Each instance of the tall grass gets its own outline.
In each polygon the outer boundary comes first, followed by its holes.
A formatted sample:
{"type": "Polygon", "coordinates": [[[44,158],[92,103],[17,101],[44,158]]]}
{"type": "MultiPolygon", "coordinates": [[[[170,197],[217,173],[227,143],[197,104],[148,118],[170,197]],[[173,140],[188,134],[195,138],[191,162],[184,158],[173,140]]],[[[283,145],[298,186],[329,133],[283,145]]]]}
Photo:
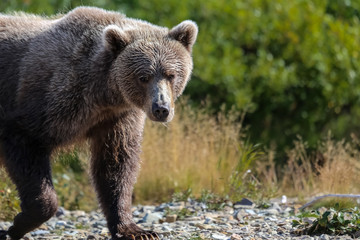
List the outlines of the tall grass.
{"type": "Polygon", "coordinates": [[[330,133],[319,145],[316,150],[310,150],[305,142],[300,138],[294,142],[294,146],[291,150],[287,152],[287,163],[283,166],[276,167],[273,160],[273,154],[270,150],[268,158],[258,161],[257,168],[257,172],[262,182],[272,183],[278,187],[278,194],[285,194],[289,196],[305,197],[315,195],[331,193],[360,193],[360,181],[359,177],[360,171],[360,163],[359,140],[352,134],[352,140],[347,142],[343,140],[335,142],[330,133]]]}
{"type": "MultiPolygon", "coordinates": [[[[215,114],[203,109],[191,108],[186,100],[177,104],[177,112],[172,122],[168,124],[162,124],[146,121],[141,157],[142,165],[135,189],[135,195],[136,202],[157,202],[170,200],[173,193],[184,191],[200,196],[205,190],[223,197],[228,196],[235,201],[243,197],[248,197],[256,201],[282,194],[300,197],[329,193],[360,193],[360,181],[358,177],[360,170],[360,162],[359,141],[354,135],[351,141],[334,141],[330,135],[321,142],[316,150],[310,150],[305,141],[300,138],[294,141],[294,147],[286,153],[287,163],[278,167],[275,160],[279,154],[273,148],[262,150],[246,141],[246,132],[241,125],[244,114],[233,111],[227,112],[223,110],[215,114]]],[[[88,151],[81,147],[69,152],[61,152],[54,154],[55,160],[53,166],[54,185],[57,191],[60,204],[68,209],[79,209],[90,210],[96,208],[97,204],[87,173],[88,151]]],[[[16,196],[16,190],[3,169],[0,169],[0,219],[11,219],[19,208],[19,201],[16,196]]]]}
{"type": "Polygon", "coordinates": [[[242,138],[242,132],[241,115],[233,111],[226,113],[222,111],[215,115],[210,114],[204,110],[199,109],[195,110],[189,106],[184,101],[177,105],[177,112],[172,122],[167,125],[163,125],[147,121],[144,134],[141,172],[137,182],[135,191],[136,195],[139,199],[152,201],[160,201],[168,199],[171,194],[177,191],[191,188],[193,194],[200,194],[201,190],[207,189],[215,193],[223,194],[229,190],[229,186],[232,174],[236,171],[242,174],[251,166],[248,158],[244,157],[244,150],[248,151],[247,147],[242,138]]]}

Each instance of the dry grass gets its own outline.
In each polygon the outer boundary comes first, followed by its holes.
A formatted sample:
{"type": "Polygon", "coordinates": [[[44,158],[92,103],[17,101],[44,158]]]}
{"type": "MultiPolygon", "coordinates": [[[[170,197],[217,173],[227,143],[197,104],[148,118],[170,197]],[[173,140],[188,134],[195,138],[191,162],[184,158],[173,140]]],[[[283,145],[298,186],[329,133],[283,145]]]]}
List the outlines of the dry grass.
{"type": "MultiPolygon", "coordinates": [[[[218,113],[215,117],[204,111],[200,110],[195,111],[184,102],[177,105],[177,112],[172,122],[167,125],[163,125],[147,121],[144,134],[141,172],[136,185],[136,196],[140,199],[144,200],[159,201],[170,198],[171,194],[177,191],[191,188],[194,194],[200,194],[201,190],[207,189],[215,193],[224,193],[227,189],[231,174],[236,167],[243,153],[244,142],[241,139],[242,123],[238,121],[240,116],[233,112],[226,114],[223,112],[218,113]]],[[[248,166],[242,166],[243,169],[248,166]]]]}
{"type": "MultiPolygon", "coordinates": [[[[279,155],[271,148],[263,153],[256,147],[244,141],[246,137],[241,124],[244,115],[231,111],[226,114],[224,110],[216,114],[209,113],[205,110],[191,108],[185,100],[177,105],[177,112],[173,121],[167,125],[147,121],[144,134],[141,171],[135,189],[136,202],[157,202],[170,200],[173,193],[191,189],[193,194],[199,196],[204,189],[221,196],[230,196],[234,201],[245,196],[257,201],[271,197],[284,194],[288,196],[306,197],[314,195],[330,193],[358,193],[360,189],[360,182],[358,178],[360,167],[359,141],[353,136],[352,141],[335,141],[329,136],[322,142],[316,150],[310,151],[306,143],[300,139],[296,140],[292,149],[287,152],[285,165],[277,166],[275,162],[279,155]]],[[[73,152],[66,152],[53,156],[58,160],[53,164],[54,182],[61,204],[70,209],[84,209],[88,210],[97,206],[92,189],[87,177],[84,163],[88,160],[87,152],[81,148],[76,148],[73,152]]],[[[11,184],[4,171],[0,169],[0,218],[11,218],[19,207],[19,202],[16,196],[15,187],[11,184]]]]}
{"type": "Polygon", "coordinates": [[[290,196],[302,197],[332,193],[360,193],[360,181],[358,176],[360,172],[360,165],[359,142],[354,135],[351,142],[332,140],[330,133],[325,140],[321,142],[316,150],[310,151],[306,143],[300,139],[294,142],[294,148],[287,152],[287,161],[286,165],[279,168],[274,167],[273,158],[269,157],[261,162],[265,164],[256,168],[260,176],[261,181],[273,183],[279,187],[279,194],[284,194],[290,196]]]}

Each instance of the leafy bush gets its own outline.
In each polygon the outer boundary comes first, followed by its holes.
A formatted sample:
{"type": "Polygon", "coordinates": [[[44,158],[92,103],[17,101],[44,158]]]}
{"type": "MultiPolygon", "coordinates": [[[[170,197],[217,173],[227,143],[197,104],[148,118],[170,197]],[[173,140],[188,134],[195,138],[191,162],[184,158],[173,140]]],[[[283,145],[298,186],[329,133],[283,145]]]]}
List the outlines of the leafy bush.
{"type": "Polygon", "coordinates": [[[193,80],[186,92],[195,101],[201,101],[207,94],[211,99],[214,108],[218,108],[222,103],[252,112],[245,118],[245,123],[250,124],[251,138],[256,142],[269,143],[274,142],[281,148],[290,145],[297,134],[301,134],[311,147],[314,147],[324,133],[331,129],[335,136],[341,138],[353,131],[359,130],[359,125],[357,120],[360,116],[360,83],[358,75],[360,64],[360,52],[358,46],[360,38],[360,24],[359,17],[360,3],[356,1],[316,1],[296,0],[292,1],[280,0],[248,0],[242,1],[232,0],[225,3],[218,1],[180,1],[156,0],[152,1],[133,1],[130,8],[127,1],[119,7],[131,16],[145,19],[158,24],[171,27],[181,20],[189,18],[195,20],[199,25],[199,37],[194,50],[195,67],[193,80]]]}
{"type": "Polygon", "coordinates": [[[301,214],[297,216],[301,219],[297,220],[293,220],[292,226],[297,228],[294,233],[311,235],[318,234],[328,234],[341,235],[348,234],[353,235],[360,231],[360,213],[359,208],[355,207],[350,209],[340,209],[338,203],[332,208],[325,210],[319,210],[308,212],[301,213],[301,214]]]}
{"type": "Polygon", "coordinates": [[[290,1],[284,0],[230,0],[225,3],[216,0],[200,1],[151,0],[147,1],[134,0],[112,1],[108,0],[76,1],[63,0],[46,2],[38,0],[19,0],[15,1],[5,0],[0,5],[0,11],[20,10],[48,14],[67,11],[79,5],[93,5],[124,12],[131,17],[141,18],[157,24],[171,27],[185,19],[193,19],[198,23],[200,31],[197,43],[194,49],[194,59],[195,65],[193,79],[186,91],[195,103],[199,103],[208,95],[216,110],[224,103],[229,107],[234,105],[239,109],[250,111],[244,122],[251,125],[250,136],[253,141],[267,144],[276,143],[281,149],[290,145],[297,134],[301,134],[312,148],[330,128],[337,138],[343,138],[351,132],[360,130],[360,126],[357,120],[360,116],[360,80],[358,75],[360,66],[360,51],[358,45],[360,41],[360,1],[326,0],[317,1],[297,0],[290,1]]]}

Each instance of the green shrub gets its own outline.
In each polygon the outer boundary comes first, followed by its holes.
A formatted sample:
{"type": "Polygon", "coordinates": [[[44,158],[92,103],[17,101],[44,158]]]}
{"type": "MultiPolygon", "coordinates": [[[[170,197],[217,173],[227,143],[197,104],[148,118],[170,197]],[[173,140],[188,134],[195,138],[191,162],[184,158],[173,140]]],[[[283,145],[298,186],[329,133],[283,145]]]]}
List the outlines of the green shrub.
{"type": "Polygon", "coordinates": [[[229,0],[225,2],[216,0],[200,1],[151,0],[147,1],[134,0],[112,1],[108,0],[76,1],[62,0],[57,1],[23,0],[12,1],[6,0],[0,3],[0,11],[22,10],[37,13],[49,14],[59,12],[64,12],[79,5],[93,5],[125,12],[128,16],[144,19],[157,24],[171,27],[185,19],[193,19],[198,23],[200,31],[197,43],[194,49],[194,67],[193,79],[186,91],[191,97],[194,103],[200,103],[207,95],[211,100],[213,108],[218,109],[224,102],[229,107],[234,105],[239,109],[250,111],[244,122],[250,125],[250,136],[253,141],[267,144],[274,143],[281,149],[290,146],[296,135],[300,133],[312,148],[329,129],[338,138],[346,137],[351,132],[360,130],[360,126],[357,120],[360,116],[360,80],[358,76],[360,65],[360,50],[358,46],[360,39],[360,1],[328,0],[313,1],[303,0],[242,0],[229,0]]]}
{"type": "Polygon", "coordinates": [[[242,1],[232,0],[224,2],[214,0],[206,1],[181,1],[156,0],[152,1],[131,1],[131,6],[127,0],[117,8],[122,9],[130,16],[146,19],[154,23],[171,27],[180,21],[189,18],[195,20],[199,25],[200,32],[194,51],[194,59],[195,65],[193,79],[186,91],[193,101],[201,102],[206,95],[211,99],[214,108],[219,108],[223,102],[229,107],[234,105],[239,109],[250,111],[245,120],[250,126],[251,140],[267,144],[275,142],[281,149],[290,145],[297,134],[301,134],[311,147],[314,147],[324,133],[331,129],[336,138],[342,138],[359,129],[358,119],[360,115],[360,83],[358,75],[360,64],[360,52],[358,45],[360,38],[360,24],[359,17],[360,3],[356,1],[318,1],[296,0],[292,1],[280,0],[248,0],[242,1]]]}
{"type": "Polygon", "coordinates": [[[355,237],[360,229],[360,210],[356,207],[349,209],[343,209],[339,208],[339,204],[335,204],[333,208],[312,211],[310,212],[304,212],[299,215],[298,214],[299,220],[293,220],[292,226],[297,228],[293,233],[311,235],[327,234],[340,235],[349,234],[355,237]]]}

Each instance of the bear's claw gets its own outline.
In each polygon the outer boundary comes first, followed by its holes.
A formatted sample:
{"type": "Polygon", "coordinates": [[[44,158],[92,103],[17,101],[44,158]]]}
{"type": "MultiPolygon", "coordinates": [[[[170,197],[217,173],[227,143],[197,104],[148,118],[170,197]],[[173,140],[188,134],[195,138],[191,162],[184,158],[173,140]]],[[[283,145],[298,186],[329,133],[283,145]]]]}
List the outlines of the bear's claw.
{"type": "Polygon", "coordinates": [[[125,236],[124,240],[126,239],[127,240],[162,240],[156,232],[147,232],[145,233],[133,234],[125,236]]]}

